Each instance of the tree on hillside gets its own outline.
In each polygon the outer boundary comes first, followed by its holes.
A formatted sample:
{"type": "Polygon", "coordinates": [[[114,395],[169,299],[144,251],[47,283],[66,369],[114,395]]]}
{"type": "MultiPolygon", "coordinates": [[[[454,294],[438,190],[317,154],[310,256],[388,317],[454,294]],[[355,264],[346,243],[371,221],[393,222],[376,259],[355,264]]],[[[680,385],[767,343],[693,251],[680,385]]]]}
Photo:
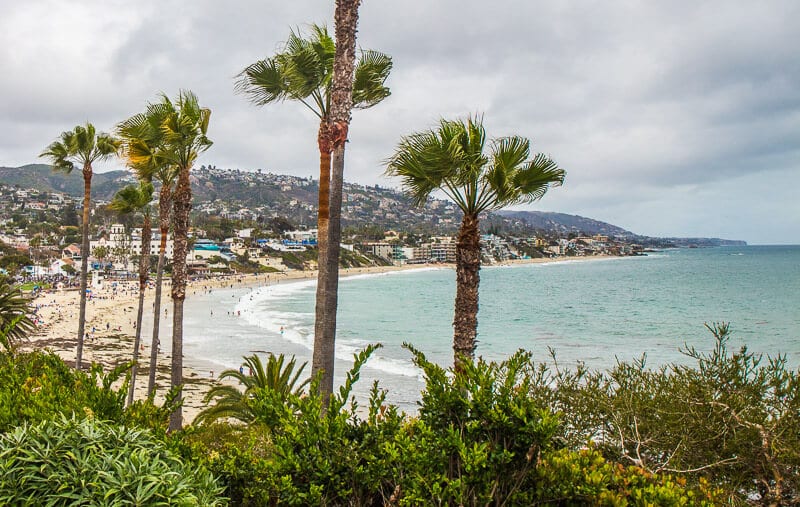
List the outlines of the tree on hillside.
{"type": "Polygon", "coordinates": [[[148,181],[140,181],[140,185],[129,185],[118,191],[110,204],[110,208],[122,214],[132,214],[139,213],[143,214],[141,238],[141,254],[139,258],[139,294],[133,355],[133,363],[127,403],[132,405],[135,386],[141,337],[144,297],[148,279],[149,269],[149,254],[151,239],[151,214],[150,209],[154,191],[153,185],[148,181]]]}
{"type": "Polygon", "coordinates": [[[92,163],[105,160],[116,154],[119,147],[119,141],[111,135],[104,133],[97,133],[95,128],[90,122],[83,126],[76,126],[73,130],[62,132],[59,140],[52,142],[39,156],[47,159],[52,163],[54,170],[69,173],[79,165],[82,169],[84,184],[81,255],[80,299],[76,359],[75,368],[80,369],[82,365],[86,304],[86,294],[88,275],[89,239],[89,222],[91,202],[91,181],[93,173],[92,163]]]}
{"type": "MultiPolygon", "coordinates": [[[[315,357],[319,354],[317,343],[322,340],[329,345],[324,353],[330,356],[330,367],[326,375],[330,375],[332,387],[333,342],[335,338],[335,307],[327,309],[324,303],[330,299],[326,293],[330,286],[329,237],[328,231],[331,213],[331,153],[337,145],[345,143],[347,132],[336,127],[331,117],[334,86],[334,62],[337,51],[336,45],[324,26],[313,25],[308,39],[292,31],[282,51],[273,57],[256,62],[242,71],[236,85],[237,90],[246,94],[255,105],[261,105],[288,100],[298,100],[319,118],[318,145],[320,156],[320,170],[318,216],[318,263],[319,269],[316,304],[315,357]]],[[[391,57],[376,51],[362,51],[356,63],[354,46],[348,76],[350,93],[346,115],[349,121],[350,108],[365,109],[376,105],[391,93],[384,84],[392,67],[391,57]]],[[[312,375],[318,371],[320,364],[315,360],[312,369],[312,375]]],[[[326,390],[326,382],[322,382],[321,389],[326,390]]],[[[337,271],[338,265],[334,264],[333,270],[337,271]]],[[[339,216],[341,211],[337,209],[335,213],[339,216]]],[[[338,254],[334,260],[338,262],[338,254]]]]}
{"type": "Polygon", "coordinates": [[[441,120],[437,129],[412,134],[402,138],[393,156],[388,160],[386,174],[401,177],[405,188],[418,206],[423,206],[434,190],[441,190],[462,210],[463,217],[456,243],[456,264],[457,286],[454,316],[454,353],[456,370],[462,369],[463,361],[472,361],[476,347],[480,254],[479,215],[484,212],[498,210],[505,206],[531,202],[541,199],[550,187],[563,184],[565,171],[546,155],[539,153],[530,158],[530,140],[516,136],[497,138],[490,142],[489,153],[485,155],[486,137],[481,118],[470,118],[465,121],[441,120]]]}
{"type": "MultiPolygon", "coordinates": [[[[148,396],[154,392],[155,387],[160,328],[161,304],[167,242],[171,217],[172,197],[178,168],[166,154],[167,148],[164,138],[165,132],[162,125],[172,108],[166,107],[160,102],[148,104],[145,112],[134,115],[117,126],[117,130],[124,143],[124,155],[128,164],[140,179],[159,182],[158,203],[159,243],[159,252],[157,264],[153,316],[153,325],[148,386],[148,396]]],[[[149,252],[149,245],[147,250],[142,249],[143,255],[149,252]]]]}

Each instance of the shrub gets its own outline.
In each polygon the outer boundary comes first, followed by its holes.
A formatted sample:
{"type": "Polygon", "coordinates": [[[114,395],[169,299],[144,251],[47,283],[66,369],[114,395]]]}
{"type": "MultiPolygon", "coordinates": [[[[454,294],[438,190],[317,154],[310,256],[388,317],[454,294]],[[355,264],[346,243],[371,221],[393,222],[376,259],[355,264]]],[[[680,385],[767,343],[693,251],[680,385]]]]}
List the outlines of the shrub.
{"type": "Polygon", "coordinates": [[[728,351],[730,328],[726,323],[707,326],[714,337],[714,348],[707,354],[690,347],[683,352],[696,363],[692,366],[670,365],[654,370],[646,368],[644,358],[630,363],[621,362],[607,372],[590,372],[580,367],[577,373],[558,372],[546,380],[552,389],[533,386],[532,395],[565,414],[560,432],[572,449],[584,442],[593,441],[608,460],[638,467],[653,473],[669,473],[680,477],[694,487],[703,488],[708,484],[723,490],[730,504],[743,505],[759,501],[764,505],[789,504],[800,501],[800,375],[788,368],[785,357],[767,358],[749,352],[745,346],[735,352],[728,351]]]}
{"type": "Polygon", "coordinates": [[[684,480],[665,475],[653,474],[635,466],[624,466],[607,462],[598,451],[591,449],[576,451],[563,449],[547,454],[535,470],[534,476],[539,485],[530,504],[569,506],[582,506],[586,505],[615,507],[628,505],[669,507],[688,506],[709,506],[718,505],[720,491],[706,487],[696,491],[686,489],[684,480]]]}
{"type": "Polygon", "coordinates": [[[528,504],[536,488],[535,477],[531,472],[536,467],[542,453],[551,449],[559,420],[528,395],[533,380],[531,354],[520,351],[501,363],[479,361],[464,364],[463,372],[449,372],[428,361],[422,353],[407,345],[414,355],[414,361],[424,372],[426,381],[419,412],[419,419],[410,423],[388,451],[399,458],[396,476],[400,477],[401,504],[417,505],[433,499],[440,505],[528,504]]]}
{"type": "Polygon", "coordinates": [[[127,391],[127,375],[117,389],[112,386],[129,371],[130,363],[123,364],[105,374],[99,365],[93,364],[89,372],[77,371],[71,368],[53,352],[36,351],[14,355],[0,352],[0,434],[26,422],[33,423],[54,418],[60,414],[91,415],[100,419],[122,423],[133,424],[154,429],[166,427],[169,411],[173,408],[169,400],[161,407],[156,407],[149,401],[138,401],[126,410],[124,405],[127,391]]]}
{"type": "Polygon", "coordinates": [[[247,427],[226,428],[219,424],[192,429],[187,431],[184,452],[207,465],[227,485],[227,493],[237,505],[381,505],[390,497],[394,487],[390,465],[383,450],[385,442],[393,440],[401,425],[401,417],[393,407],[384,407],[385,394],[373,386],[367,413],[361,415],[357,403],[349,397],[354,383],[358,380],[360,369],[377,346],[371,346],[358,354],[343,386],[331,396],[327,411],[318,390],[318,381],[312,382],[308,394],[264,388],[257,391],[249,402],[257,422],[247,427]]]}
{"type": "Polygon", "coordinates": [[[235,419],[243,423],[261,422],[270,425],[271,417],[271,410],[264,410],[263,404],[256,401],[259,397],[267,396],[272,397],[277,396],[280,402],[291,394],[299,397],[310,381],[310,377],[301,381],[300,376],[307,363],[303,363],[297,369],[294,355],[287,363],[285,354],[269,354],[266,366],[256,354],[244,357],[247,373],[234,369],[225,370],[219,375],[221,380],[229,378],[235,380],[244,388],[244,392],[231,385],[214,385],[204,397],[204,402],[208,403],[213,400],[214,404],[200,412],[195,419],[194,424],[205,424],[214,422],[220,419],[235,419]],[[253,405],[262,405],[261,409],[253,405]]]}
{"type": "Polygon", "coordinates": [[[107,505],[111,506],[136,505],[220,506],[228,503],[220,497],[221,489],[207,470],[186,464],[144,430],[127,429],[88,418],[81,420],[62,417],[54,421],[47,421],[34,425],[26,424],[5,435],[0,435],[0,505],[107,505]]]}

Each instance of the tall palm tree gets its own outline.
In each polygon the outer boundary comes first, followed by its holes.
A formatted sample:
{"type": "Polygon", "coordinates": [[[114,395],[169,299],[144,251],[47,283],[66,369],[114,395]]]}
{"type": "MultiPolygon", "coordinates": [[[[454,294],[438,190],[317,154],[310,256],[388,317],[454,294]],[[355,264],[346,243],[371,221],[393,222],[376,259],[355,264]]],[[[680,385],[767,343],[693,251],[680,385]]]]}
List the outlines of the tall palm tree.
{"type": "MultiPolygon", "coordinates": [[[[319,118],[318,145],[320,156],[320,171],[318,213],[318,280],[316,302],[315,347],[314,357],[321,353],[329,357],[328,373],[331,377],[332,388],[333,343],[335,338],[335,318],[336,308],[326,309],[326,291],[330,286],[331,269],[329,231],[331,212],[331,154],[335,146],[343,144],[347,136],[346,128],[342,131],[342,125],[331,120],[335,57],[337,52],[336,45],[324,26],[312,25],[310,37],[306,38],[292,31],[282,51],[271,58],[261,60],[245,68],[240,75],[236,85],[236,90],[246,94],[255,105],[261,105],[288,100],[298,100],[319,118]],[[327,345],[321,349],[317,344],[321,341],[327,345]]],[[[364,109],[374,106],[391,94],[385,84],[392,67],[391,57],[376,51],[362,50],[356,63],[351,62],[350,78],[351,88],[351,108],[364,109]]],[[[312,375],[321,369],[322,363],[314,359],[312,367],[312,375]]],[[[333,264],[338,286],[338,252],[333,264]]],[[[339,194],[339,205],[333,212],[340,216],[341,196],[339,194]]],[[[355,46],[351,52],[355,61],[355,46]]],[[[323,381],[321,390],[325,390],[323,381]]]]}
{"type": "Polygon", "coordinates": [[[277,355],[269,354],[266,366],[257,355],[244,356],[247,373],[243,370],[226,370],[221,373],[220,379],[232,378],[245,388],[243,393],[236,386],[222,384],[212,387],[203,399],[206,404],[215,399],[215,404],[203,410],[194,420],[194,424],[208,424],[220,419],[231,418],[247,423],[255,422],[261,415],[254,408],[251,402],[261,391],[271,390],[283,399],[291,395],[299,396],[312,379],[308,378],[297,384],[307,363],[303,363],[297,369],[294,355],[287,363],[284,354],[277,355]]]}
{"type": "Polygon", "coordinates": [[[563,184],[566,172],[545,154],[537,154],[530,158],[530,143],[528,139],[516,136],[493,139],[486,155],[486,134],[480,118],[470,118],[466,121],[441,120],[437,129],[413,134],[402,138],[393,156],[388,160],[386,174],[401,177],[405,188],[411,195],[417,205],[424,205],[433,190],[441,190],[461,209],[463,217],[456,244],[456,266],[457,286],[454,317],[454,353],[456,370],[460,371],[463,361],[472,360],[476,346],[480,255],[479,215],[484,212],[496,210],[509,205],[533,202],[542,198],[550,187],[563,184]]]}
{"type": "Polygon", "coordinates": [[[337,0],[335,11],[335,25],[336,51],[334,59],[331,99],[330,130],[335,133],[332,140],[332,170],[330,196],[330,217],[327,242],[329,252],[319,261],[325,263],[324,272],[326,276],[318,281],[317,296],[323,298],[324,314],[317,314],[315,325],[315,344],[312,361],[312,374],[322,371],[319,386],[326,407],[333,387],[335,340],[338,303],[338,276],[341,236],[341,213],[345,144],[347,140],[352,111],[361,87],[360,81],[371,74],[358,71],[356,64],[356,35],[360,0],[337,0]]]}
{"type": "MultiPolygon", "coordinates": [[[[211,111],[207,108],[200,107],[197,97],[190,91],[182,90],[173,104],[164,94],[161,98],[161,104],[166,111],[161,124],[163,135],[163,154],[169,165],[177,169],[177,177],[174,191],[172,195],[173,211],[173,265],[172,278],[173,324],[171,372],[171,387],[175,388],[183,384],[183,311],[186,292],[189,218],[192,202],[192,195],[189,175],[198,155],[213,145],[207,134],[211,111]]],[[[170,432],[182,428],[182,410],[179,405],[170,417],[170,432]]],[[[183,396],[179,392],[178,401],[183,396]]]]}
{"type": "Polygon", "coordinates": [[[109,207],[122,214],[142,213],[141,250],[139,260],[139,296],[136,323],[136,329],[133,353],[133,364],[131,372],[131,380],[129,386],[128,405],[132,405],[135,387],[141,335],[145,292],[147,285],[150,264],[151,222],[151,215],[150,206],[153,199],[154,187],[149,181],[140,181],[140,185],[129,185],[117,192],[109,207]]]}
{"type": "Polygon", "coordinates": [[[154,394],[159,344],[161,302],[167,241],[170,223],[173,189],[177,175],[177,167],[165,153],[164,131],[162,127],[165,117],[173,108],[165,106],[163,102],[148,104],[146,112],[137,114],[119,124],[117,130],[124,142],[124,153],[129,165],[136,173],[139,178],[149,181],[155,180],[160,183],[158,196],[159,252],[156,274],[153,321],[149,375],[147,392],[149,396],[154,394]]]}
{"type": "Polygon", "coordinates": [[[80,370],[82,363],[84,338],[86,303],[86,294],[88,275],[89,239],[89,223],[91,199],[91,181],[93,173],[92,164],[97,161],[106,160],[117,153],[119,146],[119,141],[111,135],[104,133],[97,133],[95,128],[90,122],[83,126],[76,126],[73,130],[63,132],[59,140],[52,142],[39,156],[49,159],[53,165],[54,170],[62,171],[69,173],[79,165],[82,167],[84,186],[81,259],[80,300],[76,358],[76,368],[80,370]]]}

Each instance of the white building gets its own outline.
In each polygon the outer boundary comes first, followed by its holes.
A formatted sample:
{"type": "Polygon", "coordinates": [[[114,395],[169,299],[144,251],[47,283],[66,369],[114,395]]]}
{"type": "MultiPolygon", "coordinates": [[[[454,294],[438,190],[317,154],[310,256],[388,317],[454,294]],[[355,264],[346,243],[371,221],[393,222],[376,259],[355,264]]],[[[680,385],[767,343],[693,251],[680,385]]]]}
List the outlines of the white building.
{"type": "MultiPolygon", "coordinates": [[[[124,257],[128,260],[132,257],[141,255],[142,251],[142,247],[141,228],[133,229],[130,235],[126,233],[124,225],[120,224],[113,224],[107,238],[102,238],[90,241],[90,252],[93,252],[95,248],[102,246],[107,248],[111,257],[117,256],[124,257]]],[[[155,256],[159,255],[160,243],[161,236],[160,229],[151,229],[151,238],[149,252],[150,255],[155,256]]],[[[170,260],[173,255],[173,240],[168,236],[165,247],[165,257],[170,260]]]]}

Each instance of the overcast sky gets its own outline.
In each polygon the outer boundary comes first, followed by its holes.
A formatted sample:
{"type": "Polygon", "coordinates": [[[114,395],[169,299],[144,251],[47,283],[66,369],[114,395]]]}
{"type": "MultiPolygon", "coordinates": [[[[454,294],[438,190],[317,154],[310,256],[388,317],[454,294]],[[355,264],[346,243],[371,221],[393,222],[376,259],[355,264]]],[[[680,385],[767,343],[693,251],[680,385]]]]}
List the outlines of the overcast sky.
{"type": "MultiPolygon", "coordinates": [[[[567,170],[567,181],[528,209],[564,212],[607,221],[637,233],[658,236],[704,236],[746,240],[752,243],[800,243],[800,5],[799,1],[572,1],[366,0],[360,10],[358,45],[391,54],[395,66],[388,82],[393,94],[377,107],[354,113],[346,156],[346,181],[397,187],[400,182],[383,177],[383,164],[402,135],[432,127],[441,118],[455,119],[482,113],[489,137],[517,134],[532,139],[534,150],[547,153],[567,170]]],[[[318,23],[333,27],[333,1],[312,0],[227,2],[208,0],[68,1],[3,1],[0,31],[0,167],[38,163],[37,154],[63,131],[89,120],[103,131],[142,109],[162,91],[174,97],[180,88],[191,89],[212,112],[210,135],[215,144],[197,163],[224,167],[317,177],[316,117],[296,102],[254,107],[234,91],[234,77],[248,64],[274,54],[291,30],[318,23]]],[[[100,172],[121,167],[107,164],[96,168],[100,172]]]]}

